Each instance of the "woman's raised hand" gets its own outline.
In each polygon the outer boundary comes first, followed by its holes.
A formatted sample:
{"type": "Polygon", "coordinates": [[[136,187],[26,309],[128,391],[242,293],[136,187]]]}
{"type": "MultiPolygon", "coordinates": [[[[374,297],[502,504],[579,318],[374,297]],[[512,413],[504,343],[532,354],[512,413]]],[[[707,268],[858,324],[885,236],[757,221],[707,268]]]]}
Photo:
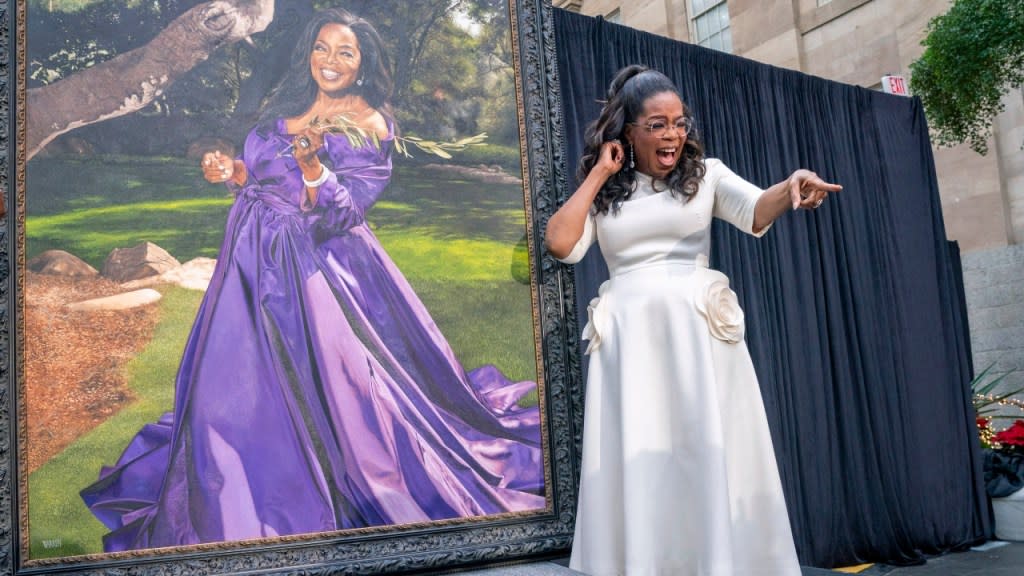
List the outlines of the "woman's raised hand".
{"type": "Polygon", "coordinates": [[[316,154],[323,145],[323,129],[315,126],[310,126],[303,129],[295,135],[292,142],[293,146],[293,150],[292,155],[301,167],[306,168],[319,167],[319,161],[316,154]]]}
{"type": "Polygon", "coordinates": [[[829,193],[841,191],[843,186],[826,182],[813,172],[801,169],[794,172],[789,179],[789,193],[793,208],[815,209],[821,206],[829,193]]]}
{"type": "Polygon", "coordinates": [[[212,152],[208,152],[204,154],[201,161],[201,165],[205,179],[212,183],[222,183],[228,181],[234,174],[234,159],[224,155],[218,150],[212,152]]]}
{"type": "Polygon", "coordinates": [[[622,169],[625,157],[624,149],[621,143],[617,140],[603,142],[600,152],[598,160],[594,168],[600,169],[604,172],[606,177],[619,172],[622,169]]]}

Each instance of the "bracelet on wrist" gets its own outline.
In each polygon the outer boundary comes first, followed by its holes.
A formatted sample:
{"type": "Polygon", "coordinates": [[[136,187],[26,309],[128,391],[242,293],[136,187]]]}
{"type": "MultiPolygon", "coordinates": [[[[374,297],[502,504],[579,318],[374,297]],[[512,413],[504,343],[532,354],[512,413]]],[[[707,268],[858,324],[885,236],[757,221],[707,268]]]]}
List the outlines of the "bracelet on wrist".
{"type": "Polygon", "coordinates": [[[302,179],[305,186],[311,188],[315,188],[320,186],[328,180],[329,173],[325,166],[321,164],[321,170],[320,174],[316,179],[312,180],[307,180],[304,175],[302,179]]]}

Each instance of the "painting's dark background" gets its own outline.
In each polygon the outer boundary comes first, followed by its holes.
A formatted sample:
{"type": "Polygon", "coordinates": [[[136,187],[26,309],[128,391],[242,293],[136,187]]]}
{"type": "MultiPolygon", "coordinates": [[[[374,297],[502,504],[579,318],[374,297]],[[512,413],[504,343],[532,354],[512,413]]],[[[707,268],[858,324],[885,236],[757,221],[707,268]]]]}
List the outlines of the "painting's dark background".
{"type": "MultiPolygon", "coordinates": [[[[223,47],[174,84],[154,104],[141,112],[79,129],[64,136],[50,152],[71,148],[82,152],[184,155],[190,144],[203,137],[218,137],[239,144],[260,112],[267,95],[287,67],[296,38],[311,12],[326,7],[342,7],[374,24],[390,52],[395,89],[393,103],[402,132],[442,142],[487,131],[489,142],[516,148],[501,155],[503,163],[518,170],[518,131],[507,0],[409,0],[401,2],[366,0],[327,1],[277,0],[274,7],[274,19],[265,31],[250,36],[252,42],[239,42],[223,47]],[[472,35],[463,23],[473,21],[472,35]]],[[[160,0],[129,2],[122,0],[29,0],[27,71],[29,89],[53,83],[143,45],[181,14],[204,0],[160,0]]]]}

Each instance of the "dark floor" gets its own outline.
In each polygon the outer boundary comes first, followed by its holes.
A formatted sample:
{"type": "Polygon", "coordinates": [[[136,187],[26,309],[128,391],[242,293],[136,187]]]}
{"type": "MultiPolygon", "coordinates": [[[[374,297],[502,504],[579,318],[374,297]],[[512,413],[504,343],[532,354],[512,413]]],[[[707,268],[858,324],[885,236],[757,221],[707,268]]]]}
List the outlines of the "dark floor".
{"type": "MultiPolygon", "coordinates": [[[[930,559],[922,565],[907,567],[896,567],[877,564],[857,573],[860,576],[1024,576],[1024,542],[1005,543],[1001,542],[991,542],[987,544],[964,552],[948,554],[930,559]]],[[[581,573],[567,569],[568,559],[560,559],[555,561],[487,569],[462,573],[469,576],[573,576],[581,573]]],[[[837,576],[843,573],[830,570],[804,567],[802,576],[837,576]]]]}
{"type": "Polygon", "coordinates": [[[864,571],[860,572],[860,576],[1024,576],[1024,542],[999,542],[993,541],[965,552],[948,554],[930,559],[922,565],[906,567],[894,567],[882,565],[876,565],[864,571]]]}

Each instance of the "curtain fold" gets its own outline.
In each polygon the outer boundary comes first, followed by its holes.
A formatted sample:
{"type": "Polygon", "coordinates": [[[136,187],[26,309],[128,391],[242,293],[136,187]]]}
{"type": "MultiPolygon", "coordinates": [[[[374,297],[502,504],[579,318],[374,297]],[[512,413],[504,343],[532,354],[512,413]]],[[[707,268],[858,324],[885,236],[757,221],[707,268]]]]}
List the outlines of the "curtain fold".
{"type": "MultiPolygon", "coordinates": [[[[986,539],[992,532],[969,391],[971,368],[958,249],[945,238],[932,154],[920,102],[812,77],[555,9],[555,39],[566,135],[567,174],[575,174],[586,124],[596,118],[612,75],[624,65],[639,63],[660,70],[674,80],[694,114],[709,157],[717,157],[749,181],[766,188],[802,166],[845,186],[818,210],[785,214],[760,241],[717,221],[713,228],[712,265],[728,275],[746,313],[748,344],[758,373],[800,557],[804,565],[828,567],[866,562],[913,564],[930,554],[961,548],[986,539]]],[[[596,246],[573,271],[580,318],[608,272],[596,246]]]]}

